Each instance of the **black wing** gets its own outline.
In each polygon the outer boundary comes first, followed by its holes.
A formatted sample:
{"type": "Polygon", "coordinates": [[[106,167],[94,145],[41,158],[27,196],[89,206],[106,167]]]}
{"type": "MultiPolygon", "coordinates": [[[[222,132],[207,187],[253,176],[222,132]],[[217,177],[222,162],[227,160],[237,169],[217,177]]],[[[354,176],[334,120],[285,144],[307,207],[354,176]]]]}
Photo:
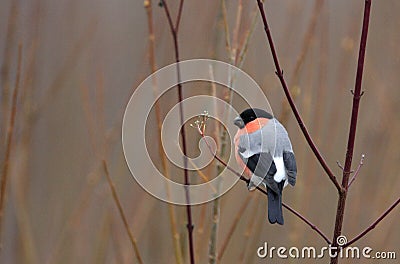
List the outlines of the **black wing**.
{"type": "Polygon", "coordinates": [[[288,182],[293,186],[294,186],[296,182],[297,170],[296,160],[293,152],[285,151],[283,153],[283,158],[284,164],[288,178],[288,182]]]}

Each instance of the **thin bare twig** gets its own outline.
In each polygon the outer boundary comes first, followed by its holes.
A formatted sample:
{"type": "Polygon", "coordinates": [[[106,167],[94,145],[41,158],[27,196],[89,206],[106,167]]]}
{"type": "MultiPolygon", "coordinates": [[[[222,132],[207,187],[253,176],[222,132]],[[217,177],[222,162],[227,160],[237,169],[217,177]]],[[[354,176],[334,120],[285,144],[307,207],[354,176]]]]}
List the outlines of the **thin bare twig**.
{"type": "MultiPolygon", "coordinates": [[[[342,187],[346,191],[339,193],[339,196],[337,208],[333,241],[333,246],[337,246],[337,237],[341,235],[342,230],[347,193],[349,185],[349,180],[354,148],[357,125],[359,108],[359,104],[362,93],[361,89],[365,55],[369,23],[371,3],[371,0],[365,0],[361,39],[360,42],[358,62],[356,77],[355,87],[353,95],[353,102],[348,140],[345,163],[343,172],[342,187]]],[[[331,258],[331,264],[338,264],[338,256],[331,258]]]]}
{"type": "Polygon", "coordinates": [[[261,196],[257,196],[253,203],[253,207],[250,213],[250,216],[253,216],[248,218],[248,222],[247,222],[245,231],[243,235],[243,240],[242,251],[239,257],[239,262],[241,263],[245,263],[245,260],[246,254],[250,249],[250,238],[254,236],[256,222],[254,218],[252,218],[256,216],[260,206],[260,200],[259,200],[261,196]]]}
{"type": "MultiPolygon", "coordinates": [[[[305,32],[300,53],[296,61],[293,72],[289,79],[290,91],[292,95],[293,100],[295,101],[300,93],[300,90],[298,82],[300,70],[304,63],[307,54],[311,46],[311,43],[314,36],[317,23],[317,19],[320,13],[323,6],[324,2],[323,0],[315,0],[314,7],[312,13],[306,32],[305,32]]],[[[290,112],[290,108],[285,99],[282,102],[282,110],[281,114],[280,121],[284,123],[287,122],[290,112]]]]}
{"type": "Polygon", "coordinates": [[[338,167],[343,171],[344,171],[344,168],[342,164],[338,161],[336,162],[338,167]]]}
{"type": "Polygon", "coordinates": [[[334,174],[323,157],[310,135],[301,117],[292,97],[283,75],[283,71],[280,66],[270,30],[268,25],[263,3],[261,0],[257,0],[258,5],[261,15],[264,27],[265,32],[267,36],[276,70],[276,74],[280,81],[288,101],[299,125],[305,137],[305,138],[317,159],[329,177],[332,182],[336,187],[340,194],[343,192],[343,189],[337,180],[334,174]]]}
{"type": "Polygon", "coordinates": [[[149,61],[151,69],[151,73],[155,72],[157,69],[156,70],[155,55],[155,38],[153,22],[152,4],[151,0],[145,0],[144,3],[144,7],[146,10],[148,26],[148,38],[149,42],[148,51],[149,61]]]}
{"type": "Polygon", "coordinates": [[[351,245],[363,237],[373,229],[390,213],[400,202],[400,196],[381,216],[375,221],[365,230],[358,235],[343,246],[343,248],[347,247],[351,245]]]}
{"type": "Polygon", "coordinates": [[[198,243],[196,245],[196,259],[197,263],[199,260],[199,256],[198,252],[199,252],[205,248],[207,244],[205,240],[206,239],[205,232],[204,232],[206,228],[206,215],[208,207],[207,204],[203,204],[202,206],[201,204],[201,208],[198,219],[197,232],[197,239],[198,243]]]}
{"type": "Polygon", "coordinates": [[[251,25],[250,26],[245,35],[244,41],[240,50],[240,53],[238,59],[238,63],[237,61],[238,68],[242,68],[245,58],[248,48],[249,43],[252,36],[255,30],[256,26],[258,22],[257,17],[258,13],[256,8],[253,12],[251,25]]]}
{"type": "MultiPolygon", "coordinates": [[[[144,5],[147,14],[149,37],[149,60],[151,72],[152,74],[157,70],[155,58],[155,36],[153,24],[153,19],[152,4],[151,0],[145,0],[144,5]]],[[[175,258],[177,264],[181,264],[182,262],[181,246],[179,234],[177,230],[176,217],[174,206],[173,204],[168,203],[168,207],[170,222],[170,227],[173,238],[173,242],[175,258]]],[[[170,167],[165,153],[162,146],[161,141],[161,130],[162,126],[160,102],[158,100],[155,104],[155,109],[157,125],[158,137],[159,144],[158,151],[161,158],[162,166],[164,174],[166,178],[171,179],[170,172],[170,167]]],[[[158,85],[155,78],[152,79],[153,91],[154,95],[158,94],[158,85]]],[[[168,184],[166,186],[167,196],[170,197],[170,188],[168,184]]]]}
{"type": "Polygon", "coordinates": [[[227,17],[226,2],[225,0],[221,0],[221,6],[223,18],[225,35],[225,42],[227,51],[230,59],[231,59],[231,54],[232,50],[230,40],[230,35],[228,19],[227,17]]]}
{"type": "Polygon", "coordinates": [[[311,46],[311,43],[314,36],[317,23],[317,19],[319,15],[324,4],[324,0],[315,0],[315,1],[311,17],[310,18],[306,32],[305,32],[300,53],[296,61],[292,75],[290,79],[292,86],[296,85],[299,76],[300,70],[305,60],[307,54],[311,46]]]}
{"type": "Polygon", "coordinates": [[[284,207],[301,219],[304,222],[308,225],[322,237],[327,243],[327,244],[331,244],[332,243],[330,239],[314,224],[311,222],[298,212],[296,211],[292,208],[284,203],[282,203],[283,208],[284,207]]]}
{"type": "Polygon", "coordinates": [[[362,154],[359,164],[355,172],[354,173],[353,177],[351,178],[348,184],[348,188],[349,188],[359,174],[360,170],[364,163],[365,156],[366,155],[362,154]]]}
{"type": "Polygon", "coordinates": [[[61,69],[55,76],[50,85],[43,96],[32,108],[29,118],[28,122],[33,122],[37,120],[40,116],[42,109],[47,106],[48,101],[52,99],[61,89],[66,82],[66,80],[71,72],[77,64],[77,60],[82,57],[81,55],[89,45],[88,44],[92,38],[95,32],[96,28],[96,22],[93,20],[91,20],[84,32],[80,35],[78,40],[71,49],[61,67],[61,69]]]}
{"type": "Polygon", "coordinates": [[[184,0],[181,0],[179,6],[178,14],[177,16],[175,28],[175,31],[178,32],[181,19],[181,18],[183,7],[184,0]]]}
{"type": "Polygon", "coordinates": [[[213,209],[212,222],[210,236],[208,252],[208,259],[210,264],[215,264],[219,258],[217,252],[216,247],[217,249],[217,242],[218,232],[220,221],[220,197],[218,197],[214,199],[213,204],[212,211],[213,209]]]}
{"type": "Polygon", "coordinates": [[[252,193],[246,197],[239,209],[236,215],[225,239],[217,256],[219,262],[220,262],[228,245],[237,226],[239,222],[239,221],[247,208],[249,203],[251,202],[254,196],[254,193],[252,193]]]}
{"type": "MultiPolygon", "coordinates": [[[[186,203],[187,225],[189,245],[190,261],[191,264],[195,264],[193,231],[194,227],[192,219],[192,212],[190,203],[189,184],[190,186],[188,171],[187,169],[188,165],[187,153],[186,136],[184,124],[184,115],[183,108],[182,104],[179,104],[180,121],[181,129],[182,148],[183,152],[184,174],[185,193],[186,203]]],[[[178,91],[178,101],[181,102],[183,101],[183,91],[181,81],[180,64],[179,66],[180,59],[179,55],[178,34],[178,29],[181,15],[183,8],[183,0],[181,0],[177,17],[176,24],[174,27],[168,7],[166,0],[161,0],[167,17],[174,44],[176,67],[177,71],[178,91]]]]}
{"type": "Polygon", "coordinates": [[[6,190],[8,180],[9,168],[10,161],[11,147],[14,131],[16,114],[17,110],[17,106],[18,92],[20,84],[21,69],[22,59],[22,46],[23,45],[19,44],[18,51],[18,56],[17,73],[15,81],[15,85],[12,97],[10,117],[9,120],[9,125],[7,129],[7,137],[5,155],[5,159],[3,164],[0,188],[0,242],[2,235],[2,227],[3,223],[5,206],[6,190]]]}
{"type": "Polygon", "coordinates": [[[116,192],[114,184],[110,176],[107,164],[105,160],[103,158],[102,162],[103,168],[109,185],[111,190],[113,199],[117,206],[119,212],[124,224],[124,226],[128,234],[131,243],[135,253],[137,260],[140,264],[144,264],[140,254],[137,244],[137,242],[130,228],[126,217],[119,198],[117,192],[116,192]]]}
{"type": "Polygon", "coordinates": [[[236,20],[235,26],[233,34],[233,44],[231,52],[231,62],[235,64],[236,66],[238,57],[237,57],[239,49],[239,34],[242,17],[243,4],[242,0],[239,0],[237,5],[237,9],[236,20]]]}
{"type": "MultiPolygon", "coordinates": [[[[7,31],[4,35],[4,48],[2,56],[2,64],[0,70],[0,83],[1,91],[0,89],[1,107],[1,119],[3,124],[7,124],[8,112],[9,112],[10,78],[9,74],[10,72],[10,67],[12,63],[12,58],[14,45],[14,41],[15,37],[18,15],[19,3],[15,1],[11,2],[11,3],[7,25],[7,31]]],[[[1,142],[8,140],[4,137],[7,135],[5,126],[0,126],[0,138],[1,142]]],[[[3,148],[0,153],[2,157],[3,152],[3,148]]]]}
{"type": "Polygon", "coordinates": [[[219,194],[218,193],[217,189],[212,185],[210,184],[210,180],[208,176],[204,174],[198,166],[190,159],[189,158],[189,162],[193,167],[203,181],[203,183],[207,184],[215,195],[219,194]]]}
{"type": "MultiPolygon", "coordinates": [[[[208,250],[208,254],[209,264],[217,264],[217,244],[218,234],[220,223],[220,206],[221,198],[216,193],[216,197],[213,201],[212,212],[213,210],[212,221],[208,250]]],[[[216,141],[217,148],[221,146],[221,138],[222,140],[221,134],[220,123],[215,125],[214,133],[216,141]]],[[[211,93],[214,98],[217,98],[217,90],[216,83],[211,82],[211,93]]],[[[210,65],[209,72],[210,78],[214,81],[214,69],[210,65]]],[[[219,175],[223,169],[219,163],[216,167],[217,176],[219,175]]],[[[215,112],[217,110],[217,103],[218,102],[214,101],[213,107],[215,112]]],[[[218,180],[217,188],[219,192],[220,186],[220,181],[218,180]]],[[[226,153],[221,153],[222,156],[226,153]]]]}

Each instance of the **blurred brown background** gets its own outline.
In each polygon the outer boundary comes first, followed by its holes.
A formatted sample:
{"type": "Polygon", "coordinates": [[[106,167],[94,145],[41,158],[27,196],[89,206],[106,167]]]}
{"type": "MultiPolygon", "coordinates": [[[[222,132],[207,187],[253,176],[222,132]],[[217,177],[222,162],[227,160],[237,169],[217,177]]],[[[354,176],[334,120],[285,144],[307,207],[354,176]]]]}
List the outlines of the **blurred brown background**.
{"type": "MultiPolygon", "coordinates": [[[[38,0],[28,1],[2,0],[0,6],[0,64],[1,68],[0,165],[9,160],[8,179],[2,233],[0,263],[136,263],[135,255],[110,190],[101,161],[105,160],[144,263],[176,263],[169,213],[172,207],[176,217],[176,234],[180,241],[183,263],[188,263],[185,207],[171,206],[148,195],[132,178],[124,160],[120,136],[123,111],[130,96],[139,83],[151,73],[149,60],[147,15],[142,1],[94,1],[38,0]],[[6,141],[16,77],[19,45],[23,48],[15,122],[10,154],[6,156],[6,141]]],[[[277,1],[267,0],[266,9],[279,57],[288,82],[297,96],[296,101],[309,130],[327,161],[338,176],[341,172],[335,161],[344,161],[352,99],[350,91],[354,85],[363,7],[363,1],[277,1]]],[[[360,174],[351,189],[347,205],[343,233],[350,239],[366,228],[399,196],[400,124],[399,104],[400,96],[400,36],[399,1],[373,1],[367,48],[362,97],[353,166],[357,166],[362,153],[366,155],[360,174]]],[[[217,237],[217,252],[226,243],[229,230],[235,224],[231,238],[221,259],[220,263],[313,262],[309,260],[257,260],[256,250],[265,240],[272,246],[325,246],[324,241],[302,222],[285,210],[285,226],[269,225],[266,218],[266,198],[258,193],[249,194],[243,183],[239,183],[220,199],[220,222],[217,237]],[[236,221],[237,214],[244,202],[248,202],[245,210],[236,221]]],[[[299,170],[297,186],[284,191],[284,200],[322,229],[328,236],[332,238],[337,199],[336,191],[312,154],[290,111],[285,121],[297,156],[299,170]]],[[[179,33],[181,59],[210,58],[231,62],[225,43],[225,33],[220,1],[185,1],[179,33]]],[[[265,35],[258,16],[257,21],[242,68],[255,79],[267,95],[276,116],[282,116],[283,91],[276,77],[265,35]]],[[[374,230],[356,245],[369,246],[375,250],[400,251],[400,212],[397,208],[374,230]]],[[[196,258],[199,263],[207,263],[213,211],[213,202],[193,207],[196,258]]],[[[156,64],[159,68],[174,62],[172,40],[164,11],[153,1],[156,64]]],[[[234,31],[237,20],[238,1],[226,1],[229,30],[232,44],[242,48],[246,33],[251,27],[257,1],[244,1],[236,43],[234,31]]],[[[175,91],[160,99],[162,116],[177,100],[175,91]]],[[[178,1],[169,0],[169,7],[175,18],[178,1]]],[[[192,86],[187,86],[185,96],[197,93],[192,86]]],[[[364,263],[363,259],[343,261],[339,263],[364,263]]],[[[194,130],[188,130],[190,138],[199,139],[194,130]]],[[[174,177],[182,177],[182,171],[172,170],[174,177]]],[[[154,154],[155,164],[162,162],[154,154]]],[[[156,143],[151,150],[157,152],[156,143]]],[[[148,137],[158,138],[156,133],[148,137]]],[[[315,262],[326,263],[326,259],[315,262]]]]}

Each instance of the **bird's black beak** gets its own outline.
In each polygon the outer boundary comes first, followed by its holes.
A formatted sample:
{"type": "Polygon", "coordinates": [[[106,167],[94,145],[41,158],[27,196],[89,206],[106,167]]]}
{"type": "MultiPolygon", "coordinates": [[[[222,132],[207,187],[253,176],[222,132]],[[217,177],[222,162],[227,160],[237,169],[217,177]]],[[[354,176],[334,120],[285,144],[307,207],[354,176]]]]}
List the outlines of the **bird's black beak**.
{"type": "Polygon", "coordinates": [[[233,122],[234,124],[235,125],[241,129],[244,128],[245,125],[244,122],[240,116],[239,116],[235,118],[233,122]]]}

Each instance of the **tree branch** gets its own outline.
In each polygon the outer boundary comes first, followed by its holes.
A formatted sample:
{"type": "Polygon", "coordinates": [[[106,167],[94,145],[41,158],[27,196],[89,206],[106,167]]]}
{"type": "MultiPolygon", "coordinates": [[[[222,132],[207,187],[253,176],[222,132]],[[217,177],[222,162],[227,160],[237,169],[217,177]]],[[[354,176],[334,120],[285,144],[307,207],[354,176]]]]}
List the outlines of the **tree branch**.
{"type": "Polygon", "coordinates": [[[255,195],[248,195],[239,209],[235,216],[232,224],[228,230],[226,237],[222,243],[221,249],[219,251],[217,255],[217,259],[219,263],[221,260],[231,239],[236,228],[242,215],[243,215],[249,204],[254,196],[255,195]]]}
{"type": "MultiPolygon", "coordinates": [[[[149,44],[149,55],[148,53],[151,73],[155,73],[157,69],[155,57],[155,36],[153,23],[153,17],[152,0],[144,0],[144,6],[146,10],[147,16],[149,36],[148,38],[149,44]]],[[[157,124],[158,138],[158,152],[161,158],[162,166],[165,178],[171,179],[170,171],[170,167],[165,153],[163,150],[161,139],[162,121],[161,108],[159,100],[154,106],[157,124]]],[[[174,205],[169,203],[168,207],[170,222],[170,227],[172,235],[173,241],[174,252],[176,261],[176,264],[182,264],[182,257],[180,237],[177,228],[176,219],[176,215],[174,205]]],[[[154,98],[156,98],[156,94],[158,94],[158,85],[156,79],[152,79],[154,98]]],[[[170,190],[168,185],[166,185],[167,192],[167,196],[170,197],[170,190]]]]}
{"type": "MultiPolygon", "coordinates": [[[[370,14],[371,0],[365,0],[365,4],[364,11],[361,37],[359,51],[358,63],[356,76],[355,89],[353,93],[353,103],[348,141],[346,154],[346,158],[343,172],[342,187],[346,190],[340,193],[338,201],[336,217],[334,234],[333,239],[333,246],[337,246],[337,237],[341,235],[342,230],[347,193],[349,185],[349,179],[350,175],[355,141],[356,132],[358,117],[359,107],[359,103],[361,98],[361,94],[362,78],[364,65],[366,46],[368,31],[370,14]]],[[[331,258],[331,264],[338,264],[338,256],[331,258]]]]}
{"type": "Polygon", "coordinates": [[[353,177],[349,180],[348,187],[349,188],[355,180],[359,174],[361,168],[364,164],[365,155],[363,154],[362,154],[359,164],[355,172],[354,173],[353,177]]]}
{"type": "Polygon", "coordinates": [[[340,185],[335,176],[315,144],[308,131],[302,119],[291,95],[283,75],[283,71],[280,66],[270,30],[267,21],[266,15],[264,9],[263,3],[261,0],[257,0],[258,5],[264,26],[264,28],[270,47],[272,55],[276,70],[276,74],[280,81],[288,101],[298,123],[305,137],[305,138],[317,159],[329,177],[332,182],[336,187],[340,194],[343,192],[343,188],[340,185]]]}
{"type": "MultiPolygon", "coordinates": [[[[188,165],[187,153],[186,136],[184,124],[184,116],[183,107],[181,103],[179,106],[181,131],[182,147],[183,152],[184,156],[183,158],[184,166],[184,183],[185,185],[186,209],[188,223],[187,225],[189,245],[190,261],[191,264],[195,264],[194,250],[193,231],[194,227],[193,225],[191,208],[190,201],[189,184],[190,186],[188,171],[187,169],[188,165]]],[[[166,0],[161,0],[168,20],[171,32],[173,38],[175,53],[175,58],[177,71],[178,91],[178,98],[179,102],[183,102],[183,94],[181,80],[180,65],[178,38],[178,31],[180,19],[183,8],[183,0],[181,0],[177,16],[177,21],[175,26],[174,26],[168,7],[166,0]]]]}
{"type": "Polygon", "coordinates": [[[1,246],[3,226],[5,210],[5,205],[7,185],[8,180],[10,160],[11,154],[11,147],[14,133],[17,108],[17,104],[18,94],[20,86],[21,69],[22,61],[22,46],[20,43],[18,47],[17,67],[17,71],[15,81],[15,86],[13,91],[9,121],[9,124],[7,130],[7,134],[5,150],[5,158],[2,167],[2,172],[0,184],[0,246],[1,246]]]}
{"type": "Polygon", "coordinates": [[[382,215],[365,230],[358,235],[343,246],[344,248],[349,246],[351,245],[363,237],[373,229],[390,213],[400,202],[400,196],[382,215]]]}
{"type": "Polygon", "coordinates": [[[114,201],[117,206],[119,212],[125,228],[127,232],[135,254],[138,263],[143,264],[143,260],[140,253],[137,243],[137,242],[129,226],[127,218],[125,213],[124,212],[122,205],[115,189],[115,186],[111,178],[106,161],[103,158],[102,163],[103,169],[107,179],[108,184],[110,187],[114,201]]]}
{"type": "Polygon", "coordinates": [[[175,27],[175,31],[178,32],[181,19],[181,15],[182,13],[184,0],[181,0],[179,6],[178,14],[177,17],[175,27]]]}

